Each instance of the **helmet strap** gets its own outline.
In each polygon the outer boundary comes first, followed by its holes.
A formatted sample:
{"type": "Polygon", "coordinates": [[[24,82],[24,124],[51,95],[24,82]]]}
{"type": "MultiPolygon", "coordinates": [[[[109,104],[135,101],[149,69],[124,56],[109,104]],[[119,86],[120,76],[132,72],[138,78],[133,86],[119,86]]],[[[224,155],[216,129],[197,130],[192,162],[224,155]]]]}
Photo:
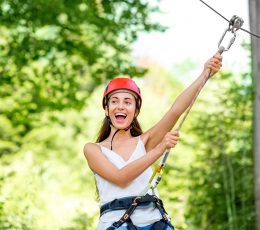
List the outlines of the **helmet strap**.
{"type": "Polygon", "coordinates": [[[110,143],[110,150],[114,150],[112,148],[112,144],[114,137],[116,134],[120,129],[117,129],[113,135],[110,143]]]}

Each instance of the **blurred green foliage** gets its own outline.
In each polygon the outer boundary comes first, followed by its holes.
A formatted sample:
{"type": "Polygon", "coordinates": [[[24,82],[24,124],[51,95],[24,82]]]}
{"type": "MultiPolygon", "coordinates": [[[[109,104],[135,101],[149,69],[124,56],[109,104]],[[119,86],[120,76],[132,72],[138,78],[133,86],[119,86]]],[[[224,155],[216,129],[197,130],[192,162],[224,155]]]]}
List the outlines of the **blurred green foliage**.
{"type": "MultiPolygon", "coordinates": [[[[19,142],[17,135],[21,137],[34,128],[38,121],[38,114],[45,111],[61,110],[69,108],[81,108],[85,105],[85,101],[93,90],[103,82],[117,75],[126,73],[135,76],[143,74],[144,70],[136,67],[132,64],[129,52],[129,46],[136,38],[138,31],[163,30],[164,28],[155,23],[150,22],[149,14],[157,10],[156,6],[151,8],[147,2],[142,3],[138,1],[105,1],[101,3],[96,1],[15,1],[0,1],[0,30],[1,34],[0,47],[0,79],[1,87],[0,91],[1,103],[0,111],[7,118],[6,122],[14,128],[15,135],[10,135],[14,142],[19,142]]],[[[6,148],[12,148],[11,144],[7,141],[6,148]]]]}
{"type": "Polygon", "coordinates": [[[26,0],[22,1],[2,0],[0,4],[0,154],[1,161],[0,172],[0,229],[84,229],[93,227],[97,217],[97,209],[93,187],[93,177],[86,165],[82,152],[83,143],[89,140],[90,130],[86,129],[89,117],[87,106],[89,98],[96,89],[105,82],[118,74],[127,74],[135,76],[140,76],[146,71],[133,65],[130,53],[130,46],[140,31],[163,31],[165,28],[151,21],[150,15],[160,10],[156,5],[152,5],[147,1],[76,1],[56,1],[42,0],[34,1],[26,0]]]}
{"type": "MultiPolygon", "coordinates": [[[[100,123],[104,116],[101,106],[101,99],[105,81],[119,74],[128,74],[138,77],[145,73],[145,69],[133,65],[130,55],[130,46],[140,31],[163,31],[165,28],[151,21],[150,15],[159,11],[158,7],[149,1],[77,1],[51,1],[47,0],[27,1],[1,0],[0,5],[0,159],[0,229],[7,230],[31,229],[36,230],[76,230],[95,229],[98,218],[98,205],[92,172],[88,168],[82,152],[84,143],[95,140],[100,123]]],[[[251,104],[252,100],[252,84],[248,75],[235,76],[236,82],[231,74],[223,74],[221,80],[212,80],[200,97],[208,99],[203,102],[197,102],[181,131],[181,141],[169,157],[162,182],[159,186],[160,193],[177,229],[237,229],[252,229],[254,225],[252,165],[252,122],[251,104]]],[[[180,93],[184,86],[172,75],[153,63],[148,63],[149,72],[142,78],[135,78],[142,90],[144,103],[139,118],[145,130],[155,123],[167,110],[176,96],[180,93]]],[[[189,70],[191,62],[179,66],[179,72],[189,70]]]]}
{"type": "Polygon", "coordinates": [[[254,188],[253,172],[252,135],[252,109],[253,93],[252,80],[251,75],[247,73],[234,76],[230,73],[222,73],[221,77],[213,81],[214,86],[211,86],[211,93],[216,97],[210,99],[203,97],[201,104],[201,109],[193,116],[194,124],[191,130],[196,136],[196,140],[191,143],[197,153],[189,174],[189,193],[188,206],[186,214],[188,224],[194,229],[230,230],[243,229],[255,229],[254,188]]]}

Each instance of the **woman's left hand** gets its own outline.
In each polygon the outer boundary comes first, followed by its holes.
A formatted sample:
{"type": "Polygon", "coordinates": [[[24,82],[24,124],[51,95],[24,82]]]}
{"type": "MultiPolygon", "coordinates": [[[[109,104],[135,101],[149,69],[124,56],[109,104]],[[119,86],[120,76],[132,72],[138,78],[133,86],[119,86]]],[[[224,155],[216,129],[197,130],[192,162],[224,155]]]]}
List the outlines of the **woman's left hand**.
{"type": "Polygon", "coordinates": [[[211,73],[210,76],[212,76],[219,71],[222,66],[222,56],[218,53],[217,53],[205,63],[204,67],[204,71],[209,71],[210,69],[211,73]]]}

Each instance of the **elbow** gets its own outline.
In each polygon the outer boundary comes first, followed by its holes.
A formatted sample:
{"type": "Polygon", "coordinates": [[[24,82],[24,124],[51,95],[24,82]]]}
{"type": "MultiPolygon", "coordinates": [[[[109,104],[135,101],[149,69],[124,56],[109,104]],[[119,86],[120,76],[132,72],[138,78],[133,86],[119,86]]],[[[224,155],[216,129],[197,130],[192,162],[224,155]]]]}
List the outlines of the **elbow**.
{"type": "Polygon", "coordinates": [[[127,176],[122,172],[120,172],[117,176],[114,182],[118,187],[123,188],[127,187],[128,186],[130,182],[129,178],[127,178],[127,176]]]}

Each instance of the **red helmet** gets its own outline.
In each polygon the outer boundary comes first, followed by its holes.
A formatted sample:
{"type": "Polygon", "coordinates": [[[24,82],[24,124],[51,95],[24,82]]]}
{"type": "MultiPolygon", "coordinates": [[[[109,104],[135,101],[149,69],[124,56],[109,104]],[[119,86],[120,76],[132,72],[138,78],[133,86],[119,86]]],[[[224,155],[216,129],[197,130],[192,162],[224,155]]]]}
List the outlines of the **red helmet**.
{"type": "Polygon", "coordinates": [[[141,94],[140,90],[136,84],[132,79],[128,78],[115,78],[109,82],[104,92],[103,99],[103,104],[102,104],[104,109],[107,104],[108,100],[108,95],[112,92],[119,90],[126,90],[131,92],[135,95],[137,99],[137,103],[139,104],[139,108],[141,108],[142,101],[141,94]]]}

